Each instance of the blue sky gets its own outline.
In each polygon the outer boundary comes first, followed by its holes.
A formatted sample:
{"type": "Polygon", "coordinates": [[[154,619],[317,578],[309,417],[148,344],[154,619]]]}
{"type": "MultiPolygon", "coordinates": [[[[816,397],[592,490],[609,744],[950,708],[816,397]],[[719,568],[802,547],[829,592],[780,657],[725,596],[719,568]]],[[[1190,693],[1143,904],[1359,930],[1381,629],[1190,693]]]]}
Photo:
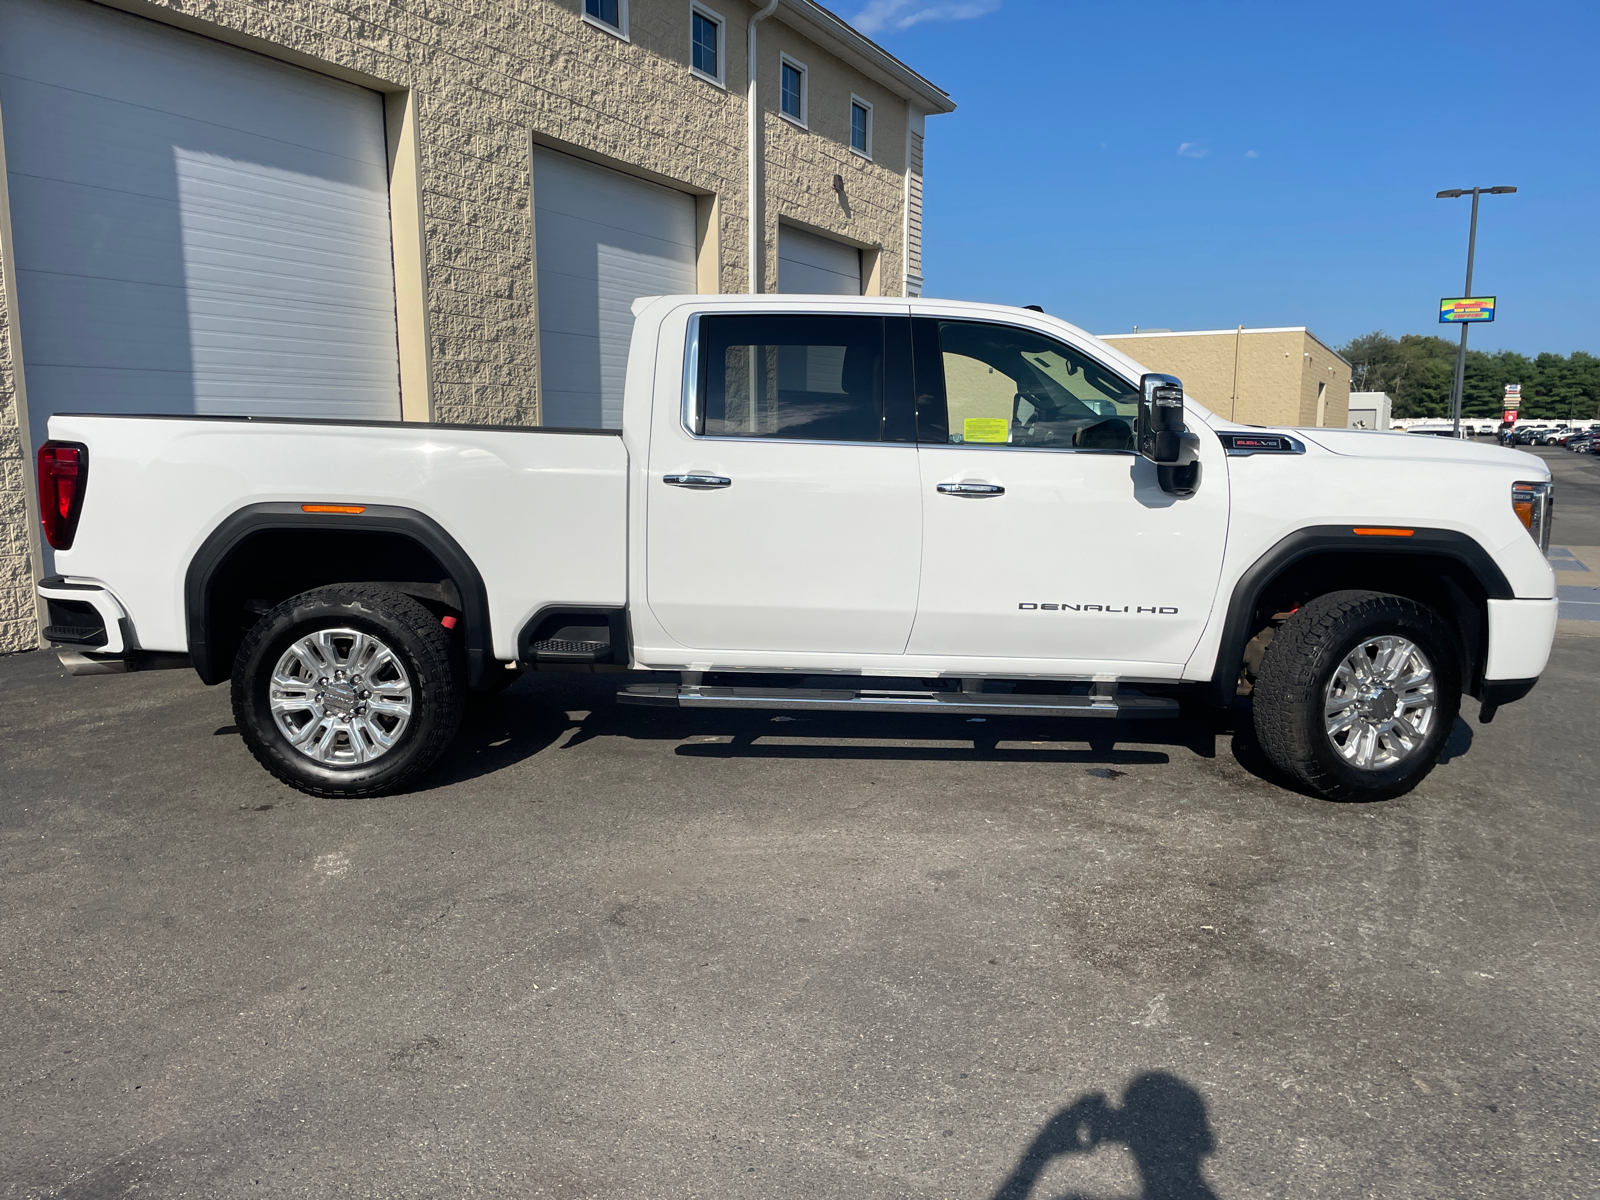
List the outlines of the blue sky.
{"type": "Polygon", "coordinates": [[[1470,200],[1434,199],[1445,187],[1515,185],[1519,194],[1482,199],[1474,292],[1499,296],[1498,320],[1473,328],[1473,348],[1600,353],[1594,278],[1600,256],[1600,3],[1271,3],[1066,3],[1055,0],[835,0],[835,9],[955,97],[958,112],[930,119],[927,144],[926,295],[1036,304],[1096,333],[1126,332],[1134,325],[1188,330],[1302,324],[1335,346],[1368,331],[1438,333],[1437,301],[1462,289],[1470,200]]]}

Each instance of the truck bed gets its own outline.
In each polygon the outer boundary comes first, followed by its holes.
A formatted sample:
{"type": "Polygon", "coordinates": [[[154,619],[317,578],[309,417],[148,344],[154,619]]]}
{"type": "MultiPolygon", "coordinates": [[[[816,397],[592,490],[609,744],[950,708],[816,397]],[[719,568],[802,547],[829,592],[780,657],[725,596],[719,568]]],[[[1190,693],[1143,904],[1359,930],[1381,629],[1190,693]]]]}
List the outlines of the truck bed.
{"type": "Polygon", "coordinates": [[[47,573],[111,586],[126,607],[140,649],[184,653],[188,648],[184,591],[186,569],[218,525],[245,506],[280,505],[345,507],[390,506],[411,510],[433,521],[454,539],[481,572],[488,599],[494,657],[514,659],[516,633],[535,612],[550,604],[623,605],[626,601],[627,451],[620,431],[217,417],[55,415],[49,422],[50,438],[88,446],[89,472],[78,536],[70,550],[55,552],[47,573]]]}

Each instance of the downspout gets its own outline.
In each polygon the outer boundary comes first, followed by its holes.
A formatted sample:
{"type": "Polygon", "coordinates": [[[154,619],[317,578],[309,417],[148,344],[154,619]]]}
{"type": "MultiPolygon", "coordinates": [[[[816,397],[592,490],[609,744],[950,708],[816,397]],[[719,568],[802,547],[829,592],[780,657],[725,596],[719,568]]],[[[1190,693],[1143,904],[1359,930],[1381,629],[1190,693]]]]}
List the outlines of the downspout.
{"type": "Polygon", "coordinates": [[[1229,417],[1230,421],[1236,420],[1236,409],[1238,397],[1238,386],[1240,351],[1240,342],[1242,338],[1243,327],[1241,323],[1237,328],[1233,372],[1233,383],[1229,417]]]}
{"type": "Polygon", "coordinates": [[[774,14],[781,0],[770,0],[766,7],[751,17],[748,27],[747,62],[748,85],[747,90],[748,145],[749,293],[754,294],[761,292],[761,275],[764,257],[764,232],[760,190],[761,182],[760,111],[758,101],[757,31],[759,23],[774,14]]]}

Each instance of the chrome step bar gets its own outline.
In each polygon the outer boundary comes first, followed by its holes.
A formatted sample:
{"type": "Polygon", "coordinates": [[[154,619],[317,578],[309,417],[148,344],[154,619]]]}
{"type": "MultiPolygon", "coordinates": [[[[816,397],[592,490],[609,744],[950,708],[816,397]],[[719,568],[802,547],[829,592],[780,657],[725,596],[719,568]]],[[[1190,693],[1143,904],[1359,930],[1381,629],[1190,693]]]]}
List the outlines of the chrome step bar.
{"type": "Polygon", "coordinates": [[[778,688],[670,684],[627,686],[618,691],[618,703],[696,709],[749,709],[853,712],[934,713],[955,715],[1038,716],[1075,718],[1176,718],[1181,714],[1178,702],[1170,697],[1154,697],[1108,684],[1090,684],[1087,694],[1036,695],[958,691],[875,689],[866,687],[847,689],[778,688]]]}

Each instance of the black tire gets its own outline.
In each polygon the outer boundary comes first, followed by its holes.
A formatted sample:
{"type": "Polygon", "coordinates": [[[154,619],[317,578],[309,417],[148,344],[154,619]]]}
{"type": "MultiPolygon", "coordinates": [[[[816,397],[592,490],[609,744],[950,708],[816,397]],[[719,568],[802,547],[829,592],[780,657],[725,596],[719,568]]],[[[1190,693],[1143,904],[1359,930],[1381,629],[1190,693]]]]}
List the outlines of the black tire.
{"type": "Polygon", "coordinates": [[[1387,800],[1412,790],[1436,765],[1458,716],[1461,696],[1461,669],[1454,635],[1435,611],[1415,601],[1382,593],[1352,590],[1329,593],[1302,606],[1280,629],[1264,653],[1253,692],[1254,725],[1259,748],[1276,768],[1311,792],[1330,800],[1387,800]],[[1427,656],[1433,668],[1433,720],[1415,748],[1391,765],[1364,770],[1347,761],[1324,726],[1324,706],[1329,684],[1342,662],[1364,642],[1388,635],[1408,638],[1427,656]]]}
{"type": "MultiPolygon", "coordinates": [[[[265,769],[287,784],[314,796],[341,798],[376,796],[402,789],[429,768],[450,744],[462,718],[465,690],[460,655],[436,616],[417,601],[399,592],[369,585],[353,584],[319,588],[291,598],[265,614],[243,642],[235,661],[232,679],[232,703],[237,725],[246,744],[265,769]],[[274,669],[290,647],[306,636],[330,629],[350,629],[374,636],[392,652],[410,682],[411,711],[394,744],[366,762],[323,763],[296,749],[273,716],[270,697],[274,669]]],[[[340,734],[346,747],[356,734],[340,734]]]]}

